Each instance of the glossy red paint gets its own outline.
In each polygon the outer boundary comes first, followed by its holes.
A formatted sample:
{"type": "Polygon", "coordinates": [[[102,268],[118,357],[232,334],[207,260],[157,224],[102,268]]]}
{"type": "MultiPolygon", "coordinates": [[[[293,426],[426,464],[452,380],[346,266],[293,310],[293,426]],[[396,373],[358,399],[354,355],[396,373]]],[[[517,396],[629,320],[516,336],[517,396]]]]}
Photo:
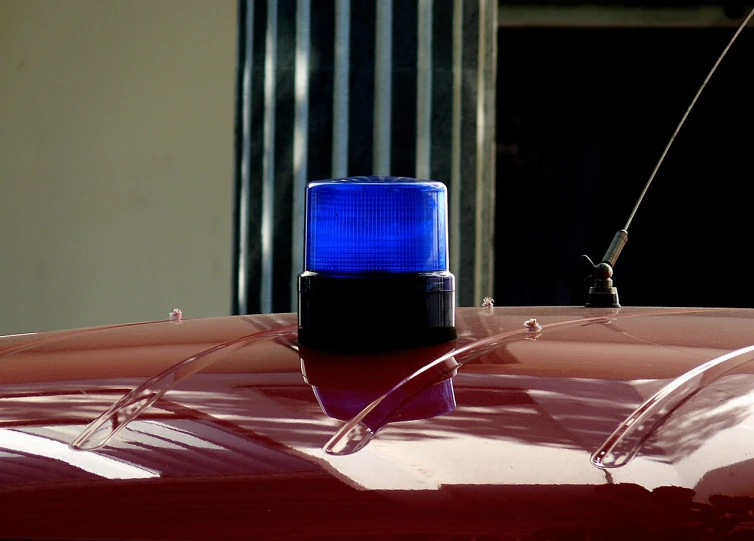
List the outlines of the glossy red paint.
{"type": "Polygon", "coordinates": [[[528,307],[457,310],[458,340],[434,346],[364,356],[298,349],[294,314],[157,322],[0,338],[0,538],[155,539],[320,538],[667,539],[752,538],[754,503],[751,437],[754,421],[753,367],[754,310],[637,308],[603,309],[528,307]],[[590,458],[642,403],[648,413],[629,424],[611,455],[621,467],[597,468],[590,458]],[[542,330],[523,324],[535,317],[542,330]]]}

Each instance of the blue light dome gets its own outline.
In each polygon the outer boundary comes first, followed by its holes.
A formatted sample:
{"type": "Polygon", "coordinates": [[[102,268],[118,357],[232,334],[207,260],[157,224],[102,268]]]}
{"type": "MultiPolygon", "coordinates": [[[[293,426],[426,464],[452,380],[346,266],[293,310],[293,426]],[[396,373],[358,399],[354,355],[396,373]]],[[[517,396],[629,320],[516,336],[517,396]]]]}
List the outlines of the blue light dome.
{"type": "Polygon", "coordinates": [[[306,190],[306,219],[304,268],[298,279],[299,343],[315,347],[344,350],[375,350],[445,342],[455,339],[455,277],[448,271],[447,220],[447,189],[442,183],[408,178],[369,176],[311,182],[306,190]],[[354,302],[363,309],[353,314],[354,302]]]}
{"type": "Polygon", "coordinates": [[[323,273],[406,273],[448,271],[447,225],[447,189],[442,183],[398,177],[383,177],[371,176],[312,182],[307,189],[305,270],[323,273]]]}

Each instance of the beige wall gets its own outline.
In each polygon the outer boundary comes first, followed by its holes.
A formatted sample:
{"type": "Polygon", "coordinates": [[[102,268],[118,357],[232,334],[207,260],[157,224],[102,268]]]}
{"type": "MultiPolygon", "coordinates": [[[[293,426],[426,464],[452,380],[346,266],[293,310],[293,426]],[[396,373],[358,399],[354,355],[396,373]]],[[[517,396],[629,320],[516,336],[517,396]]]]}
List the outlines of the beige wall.
{"type": "Polygon", "coordinates": [[[236,0],[0,0],[0,334],[165,318],[175,305],[188,317],[229,314],[232,219],[234,78],[236,51],[236,0]]]}

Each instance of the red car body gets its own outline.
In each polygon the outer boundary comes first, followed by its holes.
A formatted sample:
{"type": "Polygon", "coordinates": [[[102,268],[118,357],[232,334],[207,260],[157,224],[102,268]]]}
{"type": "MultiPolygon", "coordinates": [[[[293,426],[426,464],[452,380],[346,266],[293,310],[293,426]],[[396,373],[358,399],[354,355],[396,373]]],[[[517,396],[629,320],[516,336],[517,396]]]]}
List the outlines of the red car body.
{"type": "Polygon", "coordinates": [[[745,309],[504,307],[457,309],[458,340],[434,346],[371,354],[347,354],[298,348],[295,313],[142,323],[0,338],[0,537],[46,539],[307,539],[311,538],[548,539],[754,539],[754,363],[754,311],[745,309]]]}

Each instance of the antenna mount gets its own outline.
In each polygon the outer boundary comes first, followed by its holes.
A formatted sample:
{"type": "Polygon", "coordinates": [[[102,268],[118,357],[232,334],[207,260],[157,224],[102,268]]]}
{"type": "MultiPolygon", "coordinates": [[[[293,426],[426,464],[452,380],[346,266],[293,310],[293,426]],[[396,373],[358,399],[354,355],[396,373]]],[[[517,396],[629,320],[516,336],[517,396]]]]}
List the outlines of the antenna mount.
{"type": "Polygon", "coordinates": [[[582,256],[582,261],[591,268],[592,273],[586,280],[592,279],[592,284],[589,290],[586,307],[607,307],[618,308],[620,307],[617,288],[613,286],[613,268],[627,240],[627,229],[620,229],[615,235],[611,244],[600,263],[595,265],[589,257],[585,255],[582,256]]]}
{"type": "Polygon", "coordinates": [[[614,265],[627,239],[627,230],[634,216],[657,172],[681,128],[705,87],[730,48],[754,14],[753,8],[740,25],[715,63],[700,87],[680,121],[666,146],[648,180],[624,228],[618,231],[602,261],[596,266],[587,255],[582,256],[582,261],[591,268],[593,274],[586,279],[593,279],[593,285],[590,287],[586,307],[608,307],[619,308],[617,289],[613,286],[612,277],[614,265]]]}

